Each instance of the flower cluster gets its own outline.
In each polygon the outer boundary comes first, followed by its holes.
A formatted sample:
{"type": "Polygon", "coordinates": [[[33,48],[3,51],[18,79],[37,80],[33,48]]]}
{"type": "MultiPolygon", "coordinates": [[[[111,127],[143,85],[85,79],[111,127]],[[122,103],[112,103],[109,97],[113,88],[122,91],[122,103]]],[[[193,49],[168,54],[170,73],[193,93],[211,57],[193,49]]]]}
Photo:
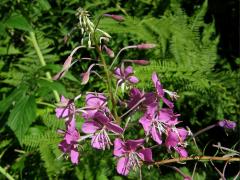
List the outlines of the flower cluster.
{"type": "MultiPolygon", "coordinates": [[[[164,145],[169,150],[173,149],[178,152],[181,156],[186,157],[187,153],[184,148],[187,143],[184,142],[188,134],[184,128],[177,128],[179,114],[173,113],[174,104],[165,96],[168,94],[172,100],[177,98],[176,93],[163,89],[156,73],[152,73],[152,80],[155,92],[144,92],[134,86],[140,81],[134,74],[133,67],[129,65],[125,67],[125,64],[131,63],[143,65],[149,64],[147,60],[123,60],[120,64],[115,62],[122,51],[128,49],[135,49],[144,50],[154,48],[155,44],[142,44],[125,47],[121,49],[115,58],[114,52],[106,46],[106,41],[100,41],[100,53],[105,52],[109,57],[114,59],[109,67],[110,73],[114,76],[116,80],[108,79],[108,81],[115,81],[116,85],[115,93],[111,99],[106,97],[106,93],[94,92],[88,92],[85,97],[85,106],[81,108],[76,108],[73,100],[69,100],[62,96],[61,101],[56,109],[56,116],[65,120],[66,130],[61,132],[63,139],[59,145],[60,150],[65,154],[69,155],[73,164],[79,164],[79,154],[78,147],[81,140],[87,138],[91,139],[91,146],[96,149],[101,150],[111,149],[111,146],[114,146],[113,155],[118,159],[117,168],[117,172],[123,175],[127,175],[131,169],[135,170],[145,163],[153,162],[152,152],[151,148],[144,147],[144,143],[148,142],[150,136],[157,145],[164,145]],[[133,113],[140,110],[144,114],[139,120],[139,128],[143,128],[145,132],[145,137],[140,137],[140,139],[126,139],[125,133],[129,129],[125,121],[124,116],[131,112],[133,113]],[[120,117],[116,117],[112,112],[117,109],[123,108],[114,106],[109,109],[108,102],[116,98],[119,87],[128,87],[123,89],[123,93],[128,94],[129,100],[122,99],[121,102],[127,102],[127,111],[120,117]],[[80,130],[86,135],[81,137],[76,127],[75,117],[80,114],[85,119],[80,130]],[[120,127],[125,122],[125,128],[120,127]],[[163,102],[165,107],[159,106],[163,102]],[[121,118],[121,122],[116,120],[121,118]]],[[[72,57],[76,51],[85,46],[80,46],[74,49],[64,64],[62,70],[53,78],[56,80],[62,78],[72,65],[72,57]]],[[[95,65],[104,66],[104,64],[91,64],[86,72],[82,74],[82,84],[87,84],[89,80],[92,69],[95,65]]],[[[90,23],[87,17],[83,12],[80,16],[81,23],[86,22],[90,23]]],[[[106,14],[105,17],[110,17],[118,21],[124,20],[119,16],[106,14]]],[[[104,39],[109,38],[104,36],[99,39],[104,39]]],[[[87,29],[84,25],[82,29],[87,29]]],[[[93,44],[92,42],[87,44],[93,44]]]]}
{"type": "MultiPolygon", "coordinates": [[[[68,99],[62,96],[61,101],[56,109],[56,116],[65,120],[66,130],[58,131],[63,135],[63,139],[59,144],[59,149],[65,154],[69,155],[72,163],[79,164],[79,152],[78,147],[81,140],[90,138],[91,147],[100,150],[109,150],[113,147],[113,154],[118,160],[116,169],[119,174],[126,175],[132,170],[136,170],[144,164],[150,164],[155,161],[153,159],[152,147],[147,147],[149,143],[166,148],[167,152],[171,153],[173,149],[177,153],[182,157],[187,157],[186,142],[189,132],[183,127],[179,127],[180,122],[178,119],[180,115],[174,112],[174,102],[179,96],[174,92],[164,89],[156,72],[152,73],[153,92],[146,92],[140,89],[136,88],[139,78],[135,76],[132,64],[143,65],[149,64],[148,60],[127,60],[117,61],[122,51],[129,49],[147,50],[155,47],[155,44],[141,44],[128,46],[121,49],[116,55],[107,45],[109,35],[104,32],[100,38],[100,45],[97,41],[87,43],[89,47],[93,45],[92,49],[98,53],[102,63],[92,63],[86,72],[82,74],[82,84],[88,84],[91,72],[93,72],[105,80],[106,84],[106,91],[100,92],[87,92],[85,96],[85,107],[77,108],[74,103],[78,97],[73,100],[68,99]],[[138,120],[137,128],[144,130],[145,135],[136,139],[132,139],[128,135],[128,117],[139,111],[143,115],[138,120]],[[84,133],[82,137],[76,127],[76,116],[81,116],[84,120],[81,129],[81,134],[84,133]],[[97,65],[106,73],[105,78],[91,69],[97,65]],[[112,59],[111,64],[107,64],[103,56],[105,55],[112,59]],[[121,86],[123,95],[118,95],[118,91],[121,86]]],[[[78,12],[80,23],[82,26],[82,32],[88,32],[89,36],[93,36],[93,28],[100,30],[91,23],[85,11],[82,10],[78,12]],[[91,25],[86,26],[87,23],[91,25]]],[[[73,55],[81,48],[85,48],[85,46],[80,46],[75,48],[65,62],[62,69],[54,78],[56,80],[62,78],[68,70],[74,63],[72,63],[73,55]]],[[[230,128],[236,125],[227,121],[223,121],[217,125],[230,128]]],[[[125,19],[120,16],[105,14],[104,17],[109,17],[120,22],[125,19]]],[[[92,39],[89,37],[88,42],[92,39]]]]}
{"type": "Polygon", "coordinates": [[[145,131],[145,136],[140,139],[132,140],[131,139],[125,140],[124,135],[125,130],[117,123],[108,105],[108,100],[104,93],[88,92],[85,97],[85,107],[77,109],[74,104],[74,101],[62,97],[58,108],[56,108],[56,117],[65,119],[66,125],[66,129],[63,141],[59,143],[59,148],[65,153],[70,155],[72,163],[77,164],[79,159],[78,144],[81,140],[80,135],[75,125],[75,117],[82,109],[82,113],[81,115],[85,120],[80,130],[87,135],[87,138],[91,138],[91,146],[96,149],[103,150],[110,149],[113,144],[114,148],[113,154],[119,159],[117,165],[117,172],[126,176],[131,169],[135,170],[141,166],[145,162],[153,162],[152,153],[152,149],[143,147],[146,137],[151,137],[157,144],[166,146],[168,150],[174,149],[177,152],[183,157],[187,157],[187,153],[184,147],[186,146],[185,140],[186,140],[188,133],[186,129],[177,127],[179,114],[175,114],[173,110],[174,106],[173,102],[169,100],[164,96],[167,94],[174,94],[176,97],[176,93],[164,90],[158,78],[156,73],[152,73],[152,81],[155,88],[155,92],[144,92],[133,86],[139,81],[134,75],[132,65],[125,68],[122,65],[121,68],[116,67],[113,73],[115,76],[117,85],[126,84],[129,90],[129,99],[126,100],[128,109],[132,112],[140,111],[143,112],[143,116],[139,119],[139,123],[145,131]],[[160,107],[160,103],[164,103],[164,107],[160,107]],[[109,132],[111,132],[111,136],[110,138],[109,132]],[[115,136],[115,140],[111,139],[115,136]]]}

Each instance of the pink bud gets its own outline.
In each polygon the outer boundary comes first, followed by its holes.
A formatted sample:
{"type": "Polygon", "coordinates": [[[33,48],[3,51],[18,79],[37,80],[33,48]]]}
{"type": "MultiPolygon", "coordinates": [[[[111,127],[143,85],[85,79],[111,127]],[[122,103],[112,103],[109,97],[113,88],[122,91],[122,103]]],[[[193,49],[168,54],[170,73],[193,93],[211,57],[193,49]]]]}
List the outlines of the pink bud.
{"type": "Polygon", "coordinates": [[[72,56],[69,56],[66,60],[63,65],[63,70],[66,70],[71,66],[72,60],[73,59],[72,56]]]}
{"type": "Polygon", "coordinates": [[[146,60],[124,60],[124,62],[129,62],[140,65],[146,65],[150,64],[150,62],[146,60]]]}
{"type": "Polygon", "coordinates": [[[55,80],[61,79],[63,77],[70,67],[72,62],[72,56],[69,56],[65,61],[63,65],[63,67],[61,71],[55,75],[52,79],[55,80]]]}
{"type": "Polygon", "coordinates": [[[136,46],[138,47],[136,48],[141,49],[150,49],[156,47],[156,45],[154,44],[141,44],[136,46]]]}
{"type": "Polygon", "coordinates": [[[184,180],[192,180],[192,177],[188,176],[184,176],[184,180]]]}
{"type": "Polygon", "coordinates": [[[97,64],[91,64],[86,72],[81,74],[82,78],[82,83],[80,84],[84,85],[88,83],[90,77],[91,69],[97,64]]]}
{"type": "Polygon", "coordinates": [[[103,47],[110,58],[114,58],[115,55],[113,51],[105,45],[103,47]]]}
{"type": "Polygon", "coordinates": [[[80,84],[84,85],[88,83],[87,82],[89,81],[90,72],[87,71],[87,72],[81,74],[82,78],[82,83],[80,84]]]}
{"type": "Polygon", "coordinates": [[[103,14],[105,15],[103,16],[110,17],[115,20],[120,22],[123,21],[124,21],[124,17],[119,15],[108,14],[103,14]]]}

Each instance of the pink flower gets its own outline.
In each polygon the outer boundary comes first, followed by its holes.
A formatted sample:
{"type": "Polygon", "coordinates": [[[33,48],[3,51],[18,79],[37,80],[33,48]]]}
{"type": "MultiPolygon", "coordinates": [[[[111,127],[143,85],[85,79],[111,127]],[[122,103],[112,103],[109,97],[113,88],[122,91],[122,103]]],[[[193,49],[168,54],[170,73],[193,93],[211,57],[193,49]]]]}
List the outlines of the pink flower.
{"type": "Polygon", "coordinates": [[[124,68],[122,65],[121,68],[116,68],[114,72],[115,77],[118,79],[118,85],[120,85],[125,82],[132,84],[135,84],[139,82],[137,81],[139,81],[137,77],[133,76],[133,68],[130,66],[128,66],[128,67],[124,69],[124,68]]]}
{"type": "Polygon", "coordinates": [[[105,150],[107,146],[108,150],[112,144],[110,139],[108,135],[108,131],[110,131],[114,133],[115,134],[119,134],[123,133],[123,129],[118,125],[113,122],[104,114],[100,112],[96,112],[94,115],[93,120],[85,121],[82,126],[82,131],[87,134],[93,134],[91,143],[92,147],[96,148],[97,149],[101,149],[105,150]]]}
{"type": "Polygon", "coordinates": [[[59,147],[61,151],[62,151],[66,154],[69,154],[71,159],[71,162],[74,164],[78,164],[79,162],[78,142],[79,138],[80,140],[80,135],[78,131],[75,126],[75,119],[70,120],[72,121],[68,121],[67,126],[67,131],[65,133],[64,140],[59,143],[59,147]]]}
{"type": "Polygon", "coordinates": [[[174,107],[173,103],[164,97],[164,90],[158,78],[156,73],[154,72],[152,75],[152,80],[154,84],[156,90],[156,94],[158,99],[162,99],[162,100],[168,107],[172,108],[174,107]]]}
{"type": "Polygon", "coordinates": [[[157,105],[149,106],[147,112],[143,115],[145,116],[141,117],[139,121],[142,125],[144,129],[146,135],[151,135],[152,139],[159,144],[162,144],[162,134],[166,134],[167,133],[167,129],[179,123],[177,118],[179,115],[174,114],[172,109],[170,109],[164,108],[159,111],[157,105]]]}
{"type": "Polygon", "coordinates": [[[144,141],[144,139],[133,140],[129,140],[125,141],[125,142],[118,138],[116,138],[114,142],[114,150],[113,154],[117,157],[119,157],[119,159],[117,165],[117,171],[118,173],[126,176],[129,172],[131,169],[135,170],[141,166],[140,162],[143,161],[148,162],[152,162],[152,152],[150,148],[145,148],[143,147],[144,141]]]}
{"type": "Polygon", "coordinates": [[[177,151],[181,157],[187,157],[188,155],[187,151],[184,148],[184,141],[188,135],[188,132],[183,128],[171,128],[173,129],[169,129],[167,133],[167,136],[165,144],[169,149],[172,148],[176,150],[174,151],[177,151]]]}
{"type": "Polygon", "coordinates": [[[236,122],[235,122],[228,120],[225,119],[220,121],[216,124],[219,126],[227,129],[234,129],[236,126],[236,122]]]}
{"type": "Polygon", "coordinates": [[[106,108],[107,103],[107,99],[103,94],[99,93],[88,93],[86,96],[86,106],[84,107],[85,111],[86,112],[81,115],[87,120],[93,118],[96,112],[107,112],[109,111],[107,107],[106,108]]]}
{"type": "Polygon", "coordinates": [[[66,118],[66,120],[71,116],[74,114],[75,114],[75,106],[73,101],[64,97],[65,96],[61,96],[61,102],[57,105],[60,106],[55,109],[55,110],[57,118],[66,118]]]}

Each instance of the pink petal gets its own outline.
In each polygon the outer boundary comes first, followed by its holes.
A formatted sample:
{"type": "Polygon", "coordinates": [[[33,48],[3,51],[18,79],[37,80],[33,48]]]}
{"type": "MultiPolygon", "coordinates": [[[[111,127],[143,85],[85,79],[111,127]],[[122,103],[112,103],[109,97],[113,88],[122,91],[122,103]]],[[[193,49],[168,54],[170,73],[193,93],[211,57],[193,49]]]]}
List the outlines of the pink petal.
{"type": "Polygon", "coordinates": [[[58,118],[64,118],[68,116],[69,114],[69,108],[67,107],[63,108],[56,108],[55,110],[57,119],[58,118]]]}
{"type": "Polygon", "coordinates": [[[110,121],[110,119],[104,114],[100,112],[96,112],[94,116],[94,120],[95,120],[102,124],[103,125],[107,125],[110,121]]]}
{"type": "Polygon", "coordinates": [[[177,145],[179,141],[178,135],[174,132],[173,131],[169,131],[167,136],[166,141],[165,143],[168,148],[177,146],[177,145]]]}
{"type": "Polygon", "coordinates": [[[119,138],[116,138],[114,141],[114,149],[113,154],[118,157],[119,157],[126,153],[125,148],[124,142],[119,138]]]}
{"type": "Polygon", "coordinates": [[[146,117],[146,115],[144,115],[141,119],[140,117],[139,123],[141,123],[143,127],[146,134],[148,135],[151,128],[152,123],[151,120],[146,117]]]}
{"type": "Polygon", "coordinates": [[[114,73],[118,79],[120,79],[122,75],[121,74],[120,68],[116,68],[114,71],[114,73]]]}
{"type": "Polygon", "coordinates": [[[127,77],[131,74],[133,74],[133,70],[132,66],[128,66],[124,71],[125,78],[126,77],[127,77]]]}
{"type": "Polygon", "coordinates": [[[71,162],[74,164],[78,164],[79,162],[78,157],[79,159],[79,151],[78,153],[77,149],[71,149],[70,154],[71,162]]]}
{"type": "Polygon", "coordinates": [[[85,109],[86,113],[82,113],[82,117],[87,120],[92,119],[97,111],[96,109],[92,110],[86,110],[85,109]]]}
{"type": "Polygon", "coordinates": [[[69,148],[69,144],[67,144],[65,140],[64,140],[60,142],[58,146],[61,151],[65,153],[67,152],[69,148]]]}
{"type": "Polygon", "coordinates": [[[113,132],[118,134],[122,134],[123,133],[123,129],[118,125],[114,123],[110,122],[107,124],[106,125],[107,129],[113,132]]]}
{"type": "Polygon", "coordinates": [[[146,148],[141,150],[138,152],[138,153],[140,157],[143,161],[150,162],[154,161],[152,159],[152,150],[150,148],[146,148]]]}
{"type": "Polygon", "coordinates": [[[88,94],[87,94],[86,98],[86,102],[87,106],[98,108],[103,105],[106,101],[106,97],[100,94],[94,94],[90,93],[88,94]]]}
{"type": "Polygon", "coordinates": [[[65,105],[65,106],[69,103],[69,99],[68,99],[63,96],[61,96],[61,104],[65,105]]]}
{"type": "Polygon", "coordinates": [[[67,131],[64,138],[66,141],[66,143],[71,144],[71,143],[75,143],[79,140],[80,136],[79,132],[78,132],[76,128],[75,130],[71,132],[67,131]]]}
{"type": "Polygon", "coordinates": [[[163,102],[170,108],[173,108],[174,106],[174,104],[170,101],[164,97],[162,97],[163,102]]]}
{"type": "Polygon", "coordinates": [[[139,81],[137,77],[133,76],[129,76],[128,79],[128,81],[134,84],[138,83],[139,81]]]}
{"type": "Polygon", "coordinates": [[[96,122],[94,121],[85,121],[82,126],[82,130],[83,132],[88,134],[89,133],[94,133],[102,127],[96,122]]]}
{"type": "Polygon", "coordinates": [[[119,159],[117,165],[117,172],[122,175],[126,176],[129,172],[131,168],[129,161],[129,159],[125,157],[123,157],[119,159]]]}
{"type": "Polygon", "coordinates": [[[107,145],[106,136],[105,136],[102,134],[98,135],[100,134],[93,136],[92,135],[91,145],[93,148],[100,149],[105,149],[107,145]]]}
{"type": "Polygon", "coordinates": [[[127,140],[125,143],[125,144],[129,150],[131,150],[135,151],[137,148],[138,147],[144,144],[144,139],[139,139],[137,140],[127,140]]]}
{"type": "Polygon", "coordinates": [[[151,131],[152,139],[159,144],[162,144],[161,134],[159,132],[156,127],[152,127],[151,131]]]}
{"type": "Polygon", "coordinates": [[[154,72],[152,75],[152,80],[153,82],[158,95],[158,96],[163,97],[164,93],[162,86],[158,78],[156,73],[154,72]]]}
{"type": "Polygon", "coordinates": [[[188,157],[188,153],[187,152],[184,148],[180,147],[178,147],[174,149],[179,153],[179,155],[182,157],[188,157]]]}
{"type": "Polygon", "coordinates": [[[188,131],[186,129],[182,128],[178,128],[177,130],[182,141],[184,141],[188,135],[188,131]]]}

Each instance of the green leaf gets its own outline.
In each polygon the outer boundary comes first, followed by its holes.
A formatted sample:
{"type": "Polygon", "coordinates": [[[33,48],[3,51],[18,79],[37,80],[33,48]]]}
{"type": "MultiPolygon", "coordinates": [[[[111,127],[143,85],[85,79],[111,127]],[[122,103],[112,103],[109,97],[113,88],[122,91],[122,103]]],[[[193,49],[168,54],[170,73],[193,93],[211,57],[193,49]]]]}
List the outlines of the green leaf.
{"type": "Polygon", "coordinates": [[[40,87],[38,91],[38,92],[40,95],[41,96],[45,96],[50,93],[53,93],[50,91],[54,90],[59,91],[57,92],[64,95],[68,94],[66,92],[65,86],[60,83],[55,81],[52,82],[48,80],[41,79],[39,80],[38,81],[40,87]]]}
{"type": "Polygon", "coordinates": [[[26,94],[28,87],[26,86],[22,86],[24,85],[20,86],[16,88],[15,89],[9,96],[1,101],[0,102],[0,112],[4,112],[7,111],[12,104],[17,103],[20,98],[26,94]]]}
{"type": "Polygon", "coordinates": [[[21,52],[12,45],[8,46],[10,47],[0,47],[0,55],[7,55],[20,54],[21,52]]]}
{"type": "Polygon", "coordinates": [[[36,117],[36,105],[34,96],[22,96],[21,98],[11,112],[8,120],[8,124],[9,126],[15,134],[20,142],[21,142],[23,136],[27,131],[29,127],[35,119],[36,117]]]}
{"type": "Polygon", "coordinates": [[[38,0],[38,2],[42,10],[47,11],[51,9],[51,5],[49,4],[48,0],[38,0]]]}
{"type": "Polygon", "coordinates": [[[31,26],[28,21],[27,21],[25,17],[24,17],[20,14],[15,13],[11,15],[9,19],[6,20],[5,24],[7,27],[14,28],[26,31],[33,31],[32,27],[31,26]]]}

